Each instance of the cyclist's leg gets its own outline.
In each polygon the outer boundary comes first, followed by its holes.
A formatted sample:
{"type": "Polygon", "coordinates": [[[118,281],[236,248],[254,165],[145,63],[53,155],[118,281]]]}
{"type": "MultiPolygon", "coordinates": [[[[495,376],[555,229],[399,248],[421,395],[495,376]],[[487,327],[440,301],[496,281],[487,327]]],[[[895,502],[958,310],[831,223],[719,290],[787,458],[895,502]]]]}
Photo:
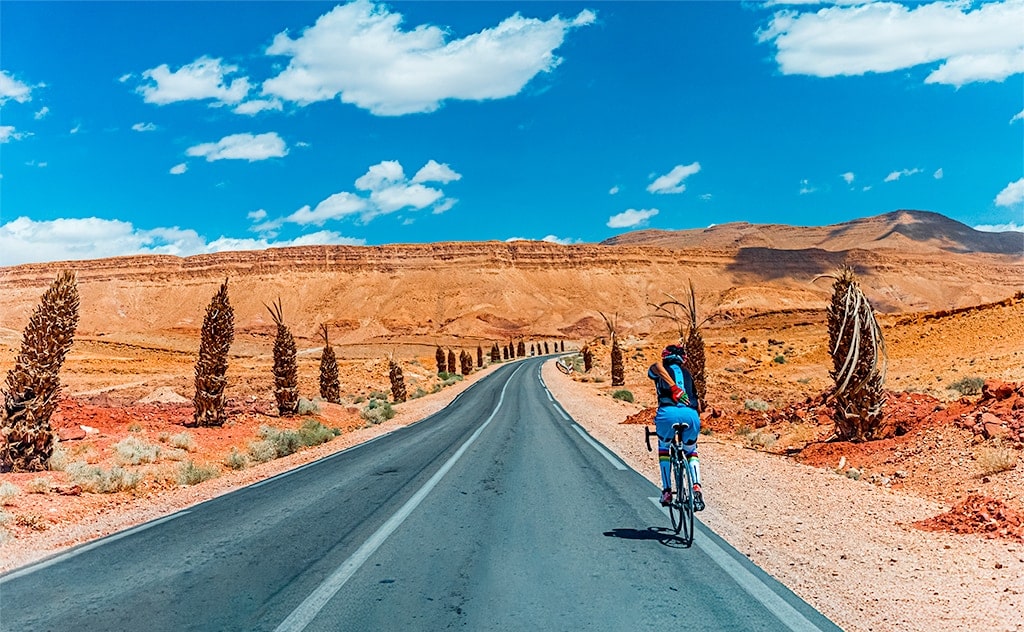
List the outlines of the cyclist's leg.
{"type": "Polygon", "coordinates": [[[666,490],[671,488],[671,467],[669,442],[665,440],[671,438],[672,434],[672,424],[674,420],[668,408],[659,408],[655,418],[655,425],[658,436],[658,454],[662,485],[662,489],[666,490]]]}
{"type": "Polygon", "coordinates": [[[700,428],[700,420],[699,416],[695,410],[687,407],[679,408],[683,420],[690,425],[682,434],[682,445],[683,451],[691,467],[694,484],[699,485],[701,481],[700,474],[700,466],[697,448],[697,440],[699,436],[700,428]]]}

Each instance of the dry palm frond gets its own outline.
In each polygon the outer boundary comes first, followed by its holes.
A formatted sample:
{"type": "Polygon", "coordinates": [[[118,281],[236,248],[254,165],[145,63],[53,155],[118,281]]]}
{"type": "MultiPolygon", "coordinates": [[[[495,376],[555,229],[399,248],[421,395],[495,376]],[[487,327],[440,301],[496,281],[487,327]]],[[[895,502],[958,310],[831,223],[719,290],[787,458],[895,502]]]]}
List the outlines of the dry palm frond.
{"type": "Polygon", "coordinates": [[[883,386],[887,362],[885,342],[871,306],[861,290],[852,269],[844,267],[834,276],[833,293],[827,312],[829,335],[829,349],[833,362],[833,368],[830,373],[836,383],[832,393],[835,409],[836,437],[842,440],[861,441],[887,437],[893,430],[883,423],[883,408],[885,401],[883,386]]]}
{"type": "Polygon", "coordinates": [[[697,301],[694,283],[689,279],[686,302],[680,301],[670,294],[664,293],[670,299],[659,304],[650,304],[655,310],[651,317],[666,318],[672,320],[676,325],[680,341],[684,341],[687,354],[686,365],[693,378],[695,389],[699,402],[705,401],[707,386],[705,346],[700,327],[712,320],[716,315],[710,315],[701,321],[698,317],[697,301]]]}
{"type": "Polygon", "coordinates": [[[226,419],[226,406],[225,389],[227,382],[228,353],[233,340],[233,310],[228,299],[228,280],[226,279],[212,299],[207,308],[202,327],[199,354],[195,368],[194,420],[198,426],[222,426],[226,419]]]}
{"type": "Polygon", "coordinates": [[[331,403],[340,403],[340,381],[336,355],[329,341],[327,324],[321,324],[321,334],[324,344],[320,362],[319,379],[320,394],[323,399],[331,403]]]}
{"type": "Polygon", "coordinates": [[[277,328],[273,355],[274,359],[273,373],[275,380],[275,396],[280,416],[294,415],[298,410],[297,357],[297,350],[293,335],[284,323],[282,303],[279,297],[272,307],[265,305],[270,313],[277,328]]]}
{"type": "Polygon", "coordinates": [[[398,403],[407,401],[407,394],[403,372],[399,364],[395,361],[393,352],[389,358],[389,377],[391,385],[393,402],[398,403]]]}
{"type": "Polygon", "coordinates": [[[74,272],[65,271],[60,273],[43,295],[23,334],[22,343],[14,368],[8,372],[4,389],[4,411],[1,429],[4,439],[0,446],[0,470],[33,471],[46,470],[56,444],[56,435],[50,425],[50,418],[57,406],[61,388],[59,374],[63,362],[73,343],[78,321],[79,295],[74,272]]]}

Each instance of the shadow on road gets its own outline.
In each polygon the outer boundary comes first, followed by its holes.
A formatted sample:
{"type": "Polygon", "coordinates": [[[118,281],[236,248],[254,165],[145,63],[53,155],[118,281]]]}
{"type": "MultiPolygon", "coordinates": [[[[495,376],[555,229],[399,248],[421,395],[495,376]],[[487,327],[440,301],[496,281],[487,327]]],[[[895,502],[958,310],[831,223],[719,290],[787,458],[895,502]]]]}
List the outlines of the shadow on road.
{"type": "Polygon", "coordinates": [[[603,533],[604,536],[631,540],[655,540],[666,546],[674,548],[688,548],[683,539],[679,538],[672,530],[662,527],[649,527],[642,530],[630,528],[617,528],[603,533]]]}

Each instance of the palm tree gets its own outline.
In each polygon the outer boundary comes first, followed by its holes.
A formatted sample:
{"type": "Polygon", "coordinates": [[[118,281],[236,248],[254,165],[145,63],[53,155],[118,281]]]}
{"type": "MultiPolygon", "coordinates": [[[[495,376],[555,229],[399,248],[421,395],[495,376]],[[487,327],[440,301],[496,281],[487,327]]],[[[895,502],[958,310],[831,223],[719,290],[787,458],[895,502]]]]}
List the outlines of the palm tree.
{"type": "Polygon", "coordinates": [[[194,420],[197,426],[222,426],[226,420],[226,401],[225,390],[227,382],[228,354],[234,337],[233,316],[233,309],[230,304],[228,294],[228,280],[226,279],[212,299],[207,308],[202,327],[199,354],[195,368],[194,420]]]}
{"type": "Polygon", "coordinates": [[[394,353],[389,358],[389,377],[391,386],[393,401],[396,403],[405,402],[407,399],[407,393],[404,379],[404,375],[401,368],[394,358],[394,353]]]}
{"type": "Polygon", "coordinates": [[[686,367],[692,376],[697,397],[699,402],[705,402],[707,386],[705,345],[700,328],[712,319],[713,315],[701,320],[698,317],[697,303],[694,283],[689,279],[689,292],[685,303],[678,300],[670,294],[666,293],[670,300],[657,304],[651,304],[655,309],[653,316],[673,320],[676,324],[680,341],[684,341],[684,345],[687,353],[686,367]]]}
{"type": "Polygon", "coordinates": [[[617,339],[616,324],[617,314],[610,319],[603,313],[599,312],[604,320],[608,329],[611,342],[611,380],[612,386],[622,386],[625,384],[624,379],[623,355],[617,339]]]}
{"type": "Polygon", "coordinates": [[[834,277],[833,292],[827,312],[827,320],[829,331],[829,350],[834,364],[830,374],[836,383],[833,392],[836,437],[841,440],[862,441],[889,437],[893,429],[883,425],[883,409],[886,399],[883,385],[887,360],[884,339],[870,303],[861,290],[852,269],[844,265],[834,277]]]}
{"type": "Polygon", "coordinates": [[[0,471],[38,471],[47,469],[58,438],[50,426],[50,417],[56,409],[61,389],[59,372],[65,358],[73,343],[79,316],[79,297],[76,278],[72,271],[62,271],[42,296],[23,333],[21,348],[13,367],[8,373],[3,391],[4,409],[0,432],[5,440],[0,445],[0,471]]]}
{"type": "Polygon", "coordinates": [[[320,394],[323,399],[331,403],[340,403],[340,389],[339,370],[335,353],[329,341],[327,324],[321,324],[321,334],[324,344],[320,362],[319,378],[320,394]]]}
{"type": "Polygon", "coordinates": [[[440,345],[437,345],[435,352],[435,357],[437,368],[438,374],[445,373],[447,369],[446,358],[445,354],[443,350],[440,345]]]}
{"type": "Polygon", "coordinates": [[[280,416],[286,416],[294,415],[298,409],[297,358],[297,350],[293,335],[284,323],[282,304],[279,298],[273,307],[265,305],[270,313],[277,328],[273,355],[274,359],[273,373],[275,380],[275,396],[280,416]]]}

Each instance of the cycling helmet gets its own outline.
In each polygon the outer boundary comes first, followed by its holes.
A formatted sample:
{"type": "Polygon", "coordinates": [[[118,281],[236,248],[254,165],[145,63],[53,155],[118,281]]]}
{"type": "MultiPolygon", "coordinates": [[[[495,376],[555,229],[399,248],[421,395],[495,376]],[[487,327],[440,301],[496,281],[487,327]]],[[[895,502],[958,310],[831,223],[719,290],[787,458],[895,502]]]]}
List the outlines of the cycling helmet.
{"type": "Polygon", "coordinates": [[[675,364],[682,365],[686,356],[686,351],[684,347],[677,345],[668,345],[662,352],[662,360],[665,365],[675,364]]]}

